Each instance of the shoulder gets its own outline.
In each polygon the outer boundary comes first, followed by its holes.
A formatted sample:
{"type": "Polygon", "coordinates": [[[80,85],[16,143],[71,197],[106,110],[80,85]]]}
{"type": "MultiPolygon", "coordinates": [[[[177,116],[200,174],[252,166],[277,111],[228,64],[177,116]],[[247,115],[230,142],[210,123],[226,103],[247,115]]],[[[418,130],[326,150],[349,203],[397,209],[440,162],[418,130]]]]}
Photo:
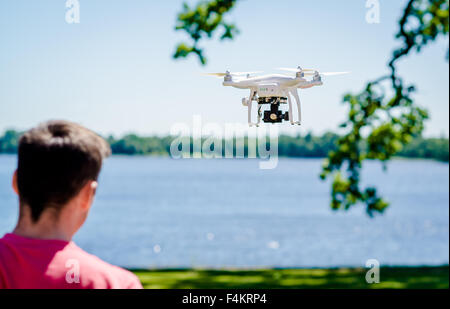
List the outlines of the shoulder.
{"type": "MultiPolygon", "coordinates": [[[[3,272],[2,270],[3,266],[2,267],[1,258],[0,261],[0,290],[6,288],[6,285],[3,272]]],[[[1,253],[0,255],[1,257],[1,253]]]]}
{"type": "Polygon", "coordinates": [[[3,279],[4,273],[3,275],[3,270],[6,266],[4,260],[5,260],[7,256],[11,255],[11,253],[6,243],[3,238],[0,238],[0,288],[2,288],[3,283],[3,279]]]}
{"type": "Polygon", "coordinates": [[[143,288],[137,276],[131,272],[122,268],[110,264],[102,260],[96,256],[86,252],[72,243],[69,250],[77,254],[69,254],[73,257],[72,266],[77,267],[80,274],[81,282],[83,286],[88,286],[92,288],[121,289],[132,289],[143,288]]]}

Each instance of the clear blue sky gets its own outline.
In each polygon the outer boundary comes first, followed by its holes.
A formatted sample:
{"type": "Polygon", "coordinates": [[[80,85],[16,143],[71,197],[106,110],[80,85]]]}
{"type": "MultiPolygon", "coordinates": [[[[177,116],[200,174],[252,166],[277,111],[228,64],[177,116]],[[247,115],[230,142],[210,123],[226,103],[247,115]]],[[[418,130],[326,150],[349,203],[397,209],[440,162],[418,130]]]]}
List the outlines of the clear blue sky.
{"type": "MultiPolygon", "coordinates": [[[[242,33],[234,40],[225,42],[209,41],[202,43],[209,59],[208,67],[201,67],[195,57],[179,61],[171,59],[175,44],[186,37],[174,31],[176,15],[181,9],[182,1],[114,0],[81,0],[81,24],[66,24],[65,19],[65,1],[46,0],[42,1],[0,0],[0,132],[7,128],[25,129],[47,119],[62,118],[79,122],[103,134],[123,134],[129,132],[144,134],[167,134],[174,122],[192,123],[193,114],[200,114],[205,122],[231,123],[246,122],[246,110],[241,104],[241,98],[248,95],[247,91],[222,87],[220,80],[201,76],[199,72],[233,70],[238,71],[261,70],[268,72],[277,67],[299,65],[318,68],[324,71],[351,71],[352,75],[327,78],[323,87],[318,87],[301,92],[304,119],[302,128],[283,127],[286,132],[311,131],[318,133],[335,129],[345,116],[346,108],[339,102],[346,91],[359,91],[367,80],[375,78],[387,72],[386,63],[391,52],[398,45],[393,38],[405,0],[381,0],[381,24],[369,24],[365,22],[365,0],[284,1],[252,0],[241,0],[227,19],[237,24],[242,33]]],[[[426,126],[426,135],[449,135],[449,66],[445,59],[448,47],[448,37],[426,47],[420,55],[412,55],[400,63],[400,72],[406,81],[415,83],[418,87],[417,102],[430,110],[431,119],[426,126]]]]}

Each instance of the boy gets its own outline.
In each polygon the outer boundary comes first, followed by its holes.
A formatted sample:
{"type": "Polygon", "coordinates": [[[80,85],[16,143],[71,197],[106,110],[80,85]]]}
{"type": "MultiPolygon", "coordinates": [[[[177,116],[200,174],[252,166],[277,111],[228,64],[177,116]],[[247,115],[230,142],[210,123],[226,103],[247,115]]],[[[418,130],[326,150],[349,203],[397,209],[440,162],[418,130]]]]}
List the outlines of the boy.
{"type": "Polygon", "coordinates": [[[91,131],[77,124],[65,121],[50,121],[28,131],[19,140],[17,169],[13,176],[12,185],[19,198],[19,219],[14,231],[0,239],[0,288],[73,288],[77,289],[92,288],[143,288],[135,275],[125,270],[107,263],[77,247],[71,240],[73,236],[85,222],[94,198],[97,185],[97,179],[101,169],[103,159],[110,155],[110,148],[106,141],[91,131]]]}

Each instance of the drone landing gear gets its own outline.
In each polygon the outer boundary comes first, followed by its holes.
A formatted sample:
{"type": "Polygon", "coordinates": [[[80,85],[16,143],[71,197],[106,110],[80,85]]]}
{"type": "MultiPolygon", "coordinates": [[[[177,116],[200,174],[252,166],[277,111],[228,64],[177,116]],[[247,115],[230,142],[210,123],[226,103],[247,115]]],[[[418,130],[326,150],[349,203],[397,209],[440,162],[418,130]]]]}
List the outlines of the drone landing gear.
{"type": "Polygon", "coordinates": [[[297,106],[298,117],[298,121],[293,121],[293,117],[290,117],[289,119],[291,123],[291,125],[301,125],[301,121],[302,117],[301,112],[301,105],[297,90],[298,89],[290,89],[288,95],[290,96],[288,97],[289,103],[289,111],[292,116],[293,116],[293,113],[291,99],[290,95],[292,94],[296,102],[297,106]]]}
{"type": "MultiPolygon", "coordinates": [[[[256,93],[257,92],[252,90],[248,99],[244,98],[242,99],[242,103],[243,105],[248,107],[248,123],[249,127],[255,126],[258,127],[260,122],[260,117],[258,112],[258,119],[256,123],[254,123],[253,124],[251,114],[252,116],[252,104],[255,99],[256,93]]],[[[260,106],[258,103],[258,111],[260,107],[260,106]]]]}

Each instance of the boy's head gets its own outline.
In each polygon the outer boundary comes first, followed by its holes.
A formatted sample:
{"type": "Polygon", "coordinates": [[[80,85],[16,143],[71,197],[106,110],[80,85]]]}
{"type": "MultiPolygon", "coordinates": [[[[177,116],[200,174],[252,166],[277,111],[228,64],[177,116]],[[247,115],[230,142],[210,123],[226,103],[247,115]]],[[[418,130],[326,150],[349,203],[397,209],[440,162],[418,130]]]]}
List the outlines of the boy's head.
{"type": "Polygon", "coordinates": [[[21,211],[26,208],[32,223],[37,223],[45,212],[51,212],[57,216],[70,204],[90,204],[80,206],[89,209],[96,186],[96,181],[100,172],[103,159],[111,154],[110,148],[106,141],[93,132],[77,124],[66,121],[48,121],[24,133],[19,141],[18,154],[18,167],[13,180],[13,185],[19,196],[21,211]]]}

